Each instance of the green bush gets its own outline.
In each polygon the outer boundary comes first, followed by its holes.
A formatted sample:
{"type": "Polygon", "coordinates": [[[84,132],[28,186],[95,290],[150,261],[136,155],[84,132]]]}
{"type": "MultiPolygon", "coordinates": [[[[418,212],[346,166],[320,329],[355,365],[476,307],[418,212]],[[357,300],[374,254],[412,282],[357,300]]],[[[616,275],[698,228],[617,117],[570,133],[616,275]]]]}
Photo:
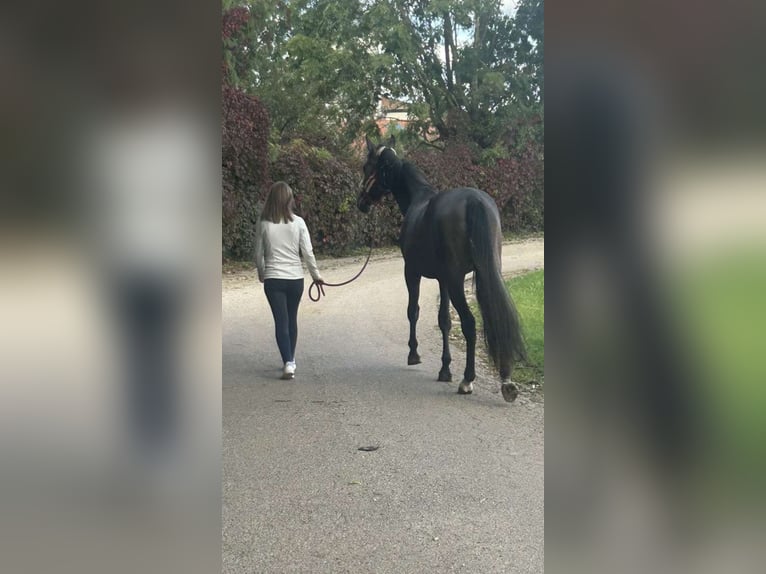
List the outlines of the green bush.
{"type": "Polygon", "coordinates": [[[289,144],[280,147],[278,154],[271,166],[272,179],[286,181],[295,192],[296,212],[304,218],[310,231],[314,248],[317,253],[336,255],[346,254],[356,248],[367,245],[371,239],[375,245],[389,245],[398,233],[400,219],[395,219],[396,213],[388,206],[371,218],[358,211],[356,203],[360,189],[359,184],[361,177],[360,162],[356,165],[333,156],[328,150],[311,146],[302,140],[295,140],[289,144]]]}
{"type": "Polygon", "coordinates": [[[254,227],[257,220],[256,206],[263,198],[269,184],[267,136],[269,132],[269,119],[266,111],[260,101],[231,86],[224,85],[222,91],[222,248],[224,257],[238,260],[249,259],[253,252],[254,227]]]}
{"type": "MultiPolygon", "coordinates": [[[[351,153],[339,154],[299,139],[283,145],[264,146],[255,154],[269,164],[264,167],[242,169],[247,163],[240,157],[228,171],[224,162],[224,248],[231,258],[246,259],[251,256],[253,232],[257,203],[265,198],[267,188],[257,182],[284,180],[294,189],[297,213],[307,221],[316,253],[332,255],[344,255],[367,245],[382,246],[396,245],[402,218],[394,201],[388,198],[365,216],[355,208],[360,189],[362,157],[351,153]]],[[[491,157],[477,155],[466,145],[453,145],[442,151],[422,148],[411,153],[407,158],[418,166],[438,191],[464,186],[476,187],[489,193],[496,202],[500,211],[504,232],[540,231],[544,226],[543,167],[542,150],[533,142],[514,150],[496,150],[491,157]]]]}
{"type": "Polygon", "coordinates": [[[458,187],[474,187],[486,191],[495,201],[500,212],[504,231],[509,232],[541,231],[544,226],[544,170],[542,150],[532,139],[515,150],[493,150],[492,154],[476,154],[467,145],[457,144],[449,146],[443,151],[431,149],[413,152],[408,159],[421,169],[434,187],[440,191],[458,187]]]}

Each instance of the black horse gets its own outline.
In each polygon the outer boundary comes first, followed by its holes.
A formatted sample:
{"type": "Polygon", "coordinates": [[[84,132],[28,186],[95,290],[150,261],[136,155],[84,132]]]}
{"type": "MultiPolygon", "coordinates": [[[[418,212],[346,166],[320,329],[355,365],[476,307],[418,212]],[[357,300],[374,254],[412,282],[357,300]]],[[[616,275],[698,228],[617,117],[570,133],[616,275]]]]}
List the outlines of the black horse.
{"type": "Polygon", "coordinates": [[[449,307],[450,300],[459,314],[463,334],[467,344],[467,356],[464,377],[458,388],[460,394],[472,394],[475,375],[475,349],[476,335],[475,320],[466,301],[464,290],[465,274],[475,272],[477,298],[483,319],[485,339],[489,353],[500,374],[502,395],[506,401],[514,401],[519,391],[510,379],[513,360],[526,360],[526,353],[516,310],[502,279],[501,272],[502,233],[498,210],[493,200],[485,192],[472,188],[459,188],[438,193],[429,183],[422,172],[414,164],[399,159],[393,148],[393,137],[387,145],[375,145],[367,138],[368,157],[363,169],[364,174],[363,187],[356,206],[363,212],[368,212],[371,206],[389,193],[393,194],[404,217],[400,237],[400,247],[405,260],[405,279],[409,294],[407,314],[410,324],[408,365],[421,363],[417,352],[416,325],[419,314],[419,293],[421,277],[437,279],[440,287],[440,304],[438,321],[443,337],[442,366],[438,376],[438,381],[451,381],[450,363],[451,359],[448,337],[451,326],[449,307]]]}

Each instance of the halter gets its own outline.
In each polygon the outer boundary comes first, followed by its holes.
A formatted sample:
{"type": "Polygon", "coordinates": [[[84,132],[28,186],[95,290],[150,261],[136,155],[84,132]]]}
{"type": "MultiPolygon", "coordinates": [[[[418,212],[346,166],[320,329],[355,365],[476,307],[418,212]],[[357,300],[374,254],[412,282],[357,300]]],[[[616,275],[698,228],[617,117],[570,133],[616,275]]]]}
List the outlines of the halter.
{"type": "Polygon", "coordinates": [[[380,145],[376,152],[376,156],[380,156],[385,149],[389,149],[395,154],[393,155],[397,155],[395,150],[394,149],[384,145],[381,146],[380,145]]]}
{"type": "MultiPolygon", "coordinates": [[[[364,193],[368,195],[370,190],[375,183],[377,179],[377,171],[378,173],[377,167],[370,175],[367,179],[363,179],[360,183],[360,186],[364,186],[364,193]]],[[[388,149],[396,156],[396,152],[394,149],[384,145],[380,145],[376,151],[376,157],[379,158],[384,150],[388,149]]]]}

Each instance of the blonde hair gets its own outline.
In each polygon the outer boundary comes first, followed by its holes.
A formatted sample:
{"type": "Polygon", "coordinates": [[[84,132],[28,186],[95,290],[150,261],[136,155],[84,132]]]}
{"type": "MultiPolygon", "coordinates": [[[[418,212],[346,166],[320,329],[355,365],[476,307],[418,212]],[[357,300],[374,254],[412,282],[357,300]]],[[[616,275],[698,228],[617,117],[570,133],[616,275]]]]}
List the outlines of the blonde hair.
{"type": "Polygon", "coordinates": [[[268,195],[262,212],[261,219],[275,223],[285,223],[293,221],[293,217],[294,199],[292,190],[288,184],[282,180],[273,184],[268,195]]]}

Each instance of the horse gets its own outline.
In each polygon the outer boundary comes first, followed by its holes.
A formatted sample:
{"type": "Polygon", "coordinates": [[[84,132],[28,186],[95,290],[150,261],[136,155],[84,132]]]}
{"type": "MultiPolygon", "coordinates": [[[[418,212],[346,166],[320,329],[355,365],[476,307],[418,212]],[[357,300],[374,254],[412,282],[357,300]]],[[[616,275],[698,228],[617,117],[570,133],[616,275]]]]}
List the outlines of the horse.
{"type": "Polygon", "coordinates": [[[485,342],[492,360],[500,375],[502,396],[509,403],[518,397],[518,388],[510,379],[514,361],[527,361],[527,356],[517,311],[502,279],[501,268],[502,230],[497,205],[486,192],[473,188],[464,187],[438,192],[414,164],[398,157],[393,147],[395,142],[392,136],[387,145],[376,145],[367,138],[367,158],[363,168],[362,189],[357,200],[357,208],[364,213],[390,193],[403,214],[399,243],[405,264],[404,274],[409,296],[407,315],[410,327],[408,365],[420,364],[416,327],[419,316],[419,292],[422,277],[437,279],[440,290],[438,322],[443,338],[442,365],[438,375],[438,381],[451,382],[449,338],[451,323],[449,307],[451,301],[458,314],[467,349],[466,363],[463,378],[458,388],[458,394],[472,394],[475,377],[476,324],[465,297],[464,284],[466,274],[474,272],[476,294],[483,321],[485,342]]]}

